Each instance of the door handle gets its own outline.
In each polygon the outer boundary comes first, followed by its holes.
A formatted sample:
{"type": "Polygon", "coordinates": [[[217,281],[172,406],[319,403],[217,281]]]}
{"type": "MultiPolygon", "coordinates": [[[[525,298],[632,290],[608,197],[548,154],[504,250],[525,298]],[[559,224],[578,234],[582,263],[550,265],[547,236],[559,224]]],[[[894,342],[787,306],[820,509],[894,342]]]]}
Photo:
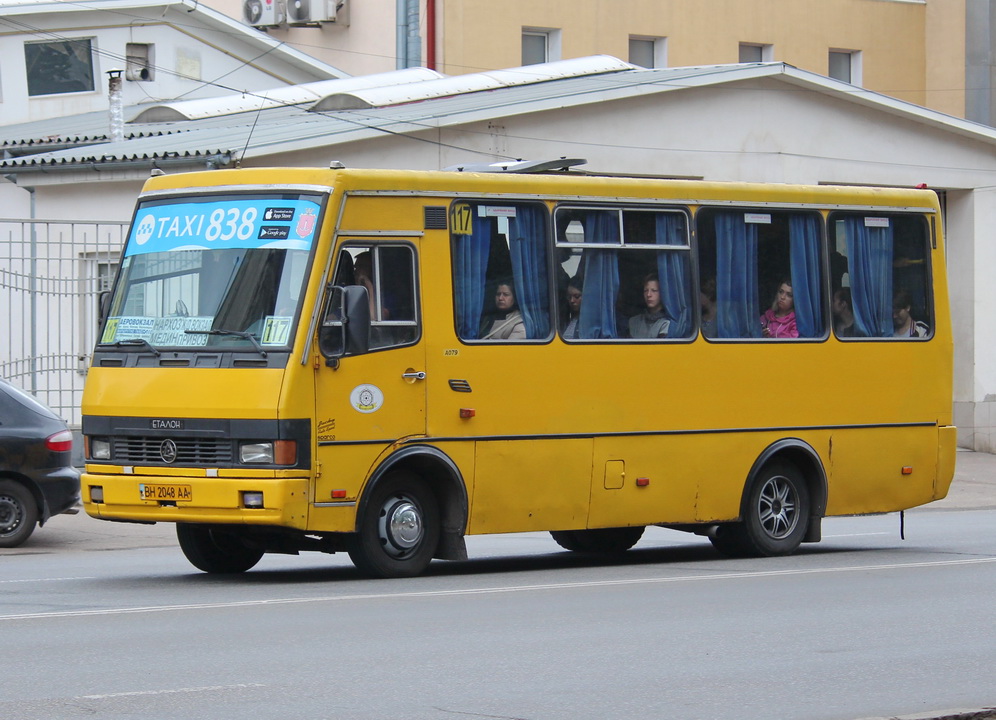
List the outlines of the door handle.
{"type": "Polygon", "coordinates": [[[422,380],[426,379],[426,373],[423,371],[416,371],[410,370],[402,373],[402,378],[409,381],[422,380]]]}

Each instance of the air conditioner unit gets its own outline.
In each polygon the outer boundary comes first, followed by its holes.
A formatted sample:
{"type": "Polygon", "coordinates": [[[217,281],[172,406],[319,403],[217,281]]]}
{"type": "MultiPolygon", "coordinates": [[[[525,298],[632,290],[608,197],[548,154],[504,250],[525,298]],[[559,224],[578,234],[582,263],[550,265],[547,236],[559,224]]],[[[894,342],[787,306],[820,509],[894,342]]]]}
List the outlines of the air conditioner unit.
{"type": "Polygon", "coordinates": [[[284,23],[286,19],[283,0],[243,0],[243,18],[246,23],[255,27],[265,27],[278,26],[284,23]]]}
{"type": "Polygon", "coordinates": [[[287,20],[289,24],[309,24],[325,22],[336,22],[337,14],[337,6],[344,0],[287,0],[287,20]]]}

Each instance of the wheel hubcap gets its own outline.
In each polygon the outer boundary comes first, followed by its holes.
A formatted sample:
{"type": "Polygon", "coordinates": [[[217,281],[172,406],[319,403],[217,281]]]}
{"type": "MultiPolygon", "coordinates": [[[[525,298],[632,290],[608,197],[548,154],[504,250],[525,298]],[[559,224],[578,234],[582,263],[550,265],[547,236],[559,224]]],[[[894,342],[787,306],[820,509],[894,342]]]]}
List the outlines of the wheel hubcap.
{"type": "Polygon", "coordinates": [[[784,476],[776,476],[767,480],[761,490],[758,501],[758,507],[760,523],[766,534],[773,539],[782,539],[790,535],[799,523],[798,498],[794,485],[784,476]]]}
{"type": "Polygon", "coordinates": [[[378,532],[381,543],[387,553],[396,558],[402,558],[412,553],[418,546],[424,534],[424,525],[420,507],[410,499],[403,496],[397,496],[388,499],[383,506],[378,523],[378,532]]]}
{"type": "Polygon", "coordinates": [[[22,516],[19,505],[16,501],[7,496],[0,496],[0,535],[7,535],[17,530],[22,521],[22,516]]]}

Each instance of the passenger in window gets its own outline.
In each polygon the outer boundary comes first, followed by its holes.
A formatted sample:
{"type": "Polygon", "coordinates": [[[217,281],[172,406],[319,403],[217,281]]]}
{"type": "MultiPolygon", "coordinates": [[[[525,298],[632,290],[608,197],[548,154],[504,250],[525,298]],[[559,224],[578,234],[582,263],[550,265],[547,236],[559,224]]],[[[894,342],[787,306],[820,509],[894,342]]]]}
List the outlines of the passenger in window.
{"type": "Polygon", "coordinates": [[[771,307],[761,316],[762,336],[766,338],[798,338],[799,336],[794,309],[794,299],[792,288],[791,279],[785,277],[780,284],[771,307]]]}
{"type": "Polygon", "coordinates": [[[659,278],[657,273],[652,273],[643,280],[643,299],[645,306],[644,311],[629,319],[628,325],[630,338],[663,338],[667,337],[670,322],[665,316],[660,290],[659,278]]]}
{"type": "Polygon", "coordinates": [[[701,319],[701,331],[703,336],[707,338],[713,338],[717,337],[717,285],[715,277],[708,277],[702,281],[700,289],[701,319]]]}
{"type": "Polygon", "coordinates": [[[911,314],[912,300],[910,293],[904,290],[895,293],[893,304],[893,314],[894,332],[893,337],[901,338],[914,337],[928,337],[930,328],[924,323],[913,319],[911,314]]]}
{"type": "Polygon", "coordinates": [[[835,291],[832,301],[832,309],[834,317],[834,332],[839,337],[855,337],[853,306],[850,288],[846,287],[842,287],[835,291]]]}
{"type": "Polygon", "coordinates": [[[367,288],[369,305],[370,305],[370,315],[372,319],[376,319],[375,294],[373,279],[372,256],[370,251],[364,251],[355,258],[353,267],[354,281],[355,285],[361,285],[367,288]]]}
{"type": "Polygon", "coordinates": [[[562,332],[563,337],[569,339],[577,339],[579,336],[579,319],[582,294],[581,281],[576,277],[568,281],[566,292],[567,316],[562,332]]]}
{"type": "Polygon", "coordinates": [[[495,299],[496,313],[495,319],[490,327],[482,336],[482,340],[505,340],[526,339],[525,325],[517,303],[513,284],[509,281],[502,281],[497,286],[495,299]]]}

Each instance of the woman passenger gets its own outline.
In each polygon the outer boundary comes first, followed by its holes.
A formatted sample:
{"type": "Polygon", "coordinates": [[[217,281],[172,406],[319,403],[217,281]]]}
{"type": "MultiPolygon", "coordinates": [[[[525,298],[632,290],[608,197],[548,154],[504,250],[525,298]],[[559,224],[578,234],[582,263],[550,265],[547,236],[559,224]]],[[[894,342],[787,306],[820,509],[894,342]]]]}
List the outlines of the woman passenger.
{"type": "Polygon", "coordinates": [[[526,339],[526,333],[523,319],[518,307],[513,286],[510,281],[502,281],[497,285],[495,300],[496,312],[496,318],[490,327],[481,339],[492,340],[526,339]]]}
{"type": "Polygon", "coordinates": [[[643,312],[629,319],[628,327],[631,338],[663,338],[667,336],[670,322],[665,316],[660,290],[659,278],[657,273],[652,273],[643,280],[643,297],[645,308],[643,312]]]}
{"type": "Polygon", "coordinates": [[[762,334],[765,338],[799,338],[794,309],[794,300],[790,278],[786,278],[781,283],[776,293],[772,306],[761,316],[762,334]]]}

